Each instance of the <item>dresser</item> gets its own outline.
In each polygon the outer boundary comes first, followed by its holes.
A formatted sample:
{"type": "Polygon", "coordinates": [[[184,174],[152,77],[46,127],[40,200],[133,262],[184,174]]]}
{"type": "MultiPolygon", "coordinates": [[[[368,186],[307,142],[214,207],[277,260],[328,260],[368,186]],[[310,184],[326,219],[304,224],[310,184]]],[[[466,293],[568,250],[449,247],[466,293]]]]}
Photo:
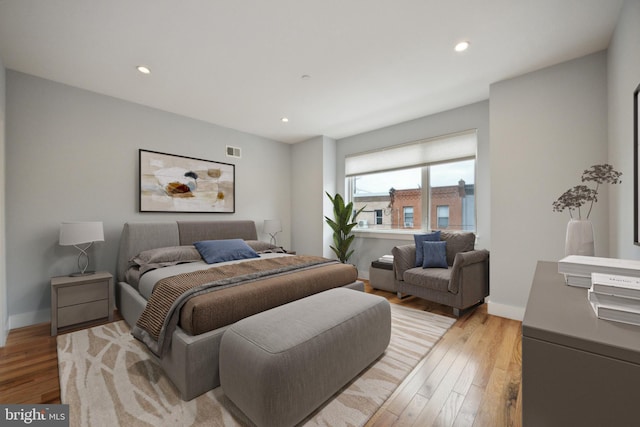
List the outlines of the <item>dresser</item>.
{"type": "Polygon", "coordinates": [[[51,282],[51,335],[56,336],[60,328],[77,325],[96,320],[103,319],[113,320],[114,302],[114,289],[112,275],[107,272],[98,272],[89,275],[76,277],[66,276],[52,277],[51,282]]]}
{"type": "Polygon", "coordinates": [[[625,426],[640,425],[640,326],[630,325],[598,319],[587,300],[587,289],[565,285],[563,275],[557,272],[557,263],[540,261],[537,265],[522,325],[522,393],[523,427],[582,426],[625,426]]]}

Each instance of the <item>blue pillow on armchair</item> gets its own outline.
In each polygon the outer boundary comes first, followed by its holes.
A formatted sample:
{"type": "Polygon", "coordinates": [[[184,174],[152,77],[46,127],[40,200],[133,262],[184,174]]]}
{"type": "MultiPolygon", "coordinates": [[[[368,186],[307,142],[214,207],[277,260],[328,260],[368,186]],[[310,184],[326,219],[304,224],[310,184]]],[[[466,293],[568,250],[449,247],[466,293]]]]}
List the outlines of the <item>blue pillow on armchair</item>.
{"type": "Polygon", "coordinates": [[[423,244],[423,261],[422,268],[448,268],[446,257],[446,241],[432,242],[434,241],[424,241],[423,244]]]}
{"type": "Polygon", "coordinates": [[[440,242],[440,236],[441,232],[439,230],[434,232],[425,234],[418,234],[414,235],[414,238],[416,250],[416,258],[415,267],[421,267],[423,264],[423,241],[431,241],[440,242]]]}

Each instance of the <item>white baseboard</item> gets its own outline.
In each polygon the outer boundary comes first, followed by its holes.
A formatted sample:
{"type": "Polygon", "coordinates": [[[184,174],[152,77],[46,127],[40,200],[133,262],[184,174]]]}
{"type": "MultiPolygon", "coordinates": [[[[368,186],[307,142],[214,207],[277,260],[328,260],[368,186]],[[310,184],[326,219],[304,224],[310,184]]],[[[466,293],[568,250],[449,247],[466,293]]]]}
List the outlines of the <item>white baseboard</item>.
{"type": "Polygon", "coordinates": [[[524,307],[521,307],[503,304],[493,302],[489,300],[488,305],[488,313],[492,315],[511,319],[519,321],[522,321],[524,317],[525,309],[524,307]]]}
{"type": "Polygon", "coordinates": [[[5,324],[3,324],[1,329],[0,330],[0,348],[5,346],[7,337],[8,335],[8,329],[5,324]]]}
{"type": "Polygon", "coordinates": [[[9,316],[7,330],[9,330],[37,324],[51,321],[50,310],[42,310],[31,312],[18,314],[9,316]]]}

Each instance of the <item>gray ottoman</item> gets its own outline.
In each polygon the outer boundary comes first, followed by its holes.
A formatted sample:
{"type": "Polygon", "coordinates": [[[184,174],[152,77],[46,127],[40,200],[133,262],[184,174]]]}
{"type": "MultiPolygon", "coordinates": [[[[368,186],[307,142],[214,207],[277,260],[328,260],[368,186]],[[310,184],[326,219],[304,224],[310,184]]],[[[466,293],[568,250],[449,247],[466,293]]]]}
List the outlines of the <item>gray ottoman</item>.
{"type": "Polygon", "coordinates": [[[258,314],[242,320],[229,327],[222,337],[219,366],[221,385],[227,397],[250,419],[258,426],[292,426],[300,422],[380,356],[388,346],[391,331],[390,306],[386,298],[338,287],[258,314]]]}
{"type": "Polygon", "coordinates": [[[375,289],[379,289],[392,292],[396,292],[397,290],[395,282],[395,277],[393,269],[393,264],[389,263],[385,263],[377,261],[372,261],[369,271],[369,275],[370,285],[375,289]]]}

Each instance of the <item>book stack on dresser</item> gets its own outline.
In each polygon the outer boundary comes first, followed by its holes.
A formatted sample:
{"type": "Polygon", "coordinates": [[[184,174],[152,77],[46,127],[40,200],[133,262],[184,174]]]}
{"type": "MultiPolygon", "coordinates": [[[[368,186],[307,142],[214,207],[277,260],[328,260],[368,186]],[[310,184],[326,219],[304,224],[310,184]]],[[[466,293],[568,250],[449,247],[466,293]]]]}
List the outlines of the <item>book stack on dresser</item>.
{"type": "Polygon", "coordinates": [[[598,318],[631,324],[640,325],[640,278],[608,274],[596,273],[592,273],[591,279],[592,284],[588,292],[588,299],[592,307],[598,318]]]}

